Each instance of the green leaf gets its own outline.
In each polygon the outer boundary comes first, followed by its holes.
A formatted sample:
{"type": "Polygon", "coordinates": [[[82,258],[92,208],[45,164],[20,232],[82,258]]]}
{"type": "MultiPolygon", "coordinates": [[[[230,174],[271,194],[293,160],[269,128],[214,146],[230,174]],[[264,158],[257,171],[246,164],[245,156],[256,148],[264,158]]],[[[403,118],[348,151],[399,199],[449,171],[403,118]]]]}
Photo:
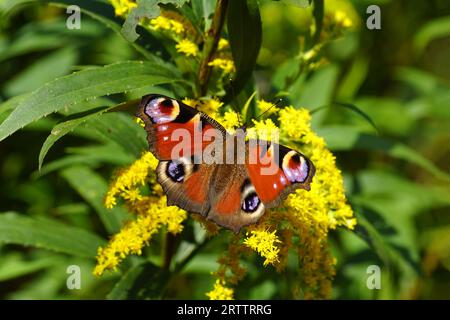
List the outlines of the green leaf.
{"type": "Polygon", "coordinates": [[[425,158],[414,150],[407,146],[398,142],[393,142],[380,137],[360,132],[351,127],[343,126],[326,126],[317,129],[318,134],[324,137],[329,148],[336,151],[357,149],[368,150],[374,150],[381,151],[395,158],[406,160],[418,166],[432,174],[438,178],[450,181],[450,175],[435,166],[432,162],[425,158]]]}
{"type": "Polygon", "coordinates": [[[70,46],[53,52],[41,58],[17,75],[6,84],[3,91],[9,96],[13,96],[34,90],[47,82],[64,75],[68,73],[77,60],[77,54],[73,47],[70,46]]]}
{"type": "Polygon", "coordinates": [[[102,177],[87,167],[85,166],[74,166],[63,170],[61,174],[67,181],[85,200],[88,203],[93,207],[98,214],[106,230],[111,234],[115,233],[121,228],[122,222],[127,215],[125,211],[120,207],[116,207],[110,210],[106,209],[103,203],[103,199],[108,189],[108,185],[102,177]]]}
{"type": "Polygon", "coordinates": [[[144,18],[152,19],[160,15],[160,9],[158,4],[173,4],[178,7],[183,6],[188,0],[137,0],[137,7],[132,10],[128,15],[124,24],[123,23],[122,31],[123,37],[132,43],[138,39],[139,35],[136,31],[136,28],[139,22],[144,18]]]}
{"type": "Polygon", "coordinates": [[[396,268],[400,270],[405,270],[406,267],[409,272],[420,274],[418,263],[412,258],[412,254],[405,248],[389,242],[386,235],[382,235],[378,231],[366,218],[366,217],[358,212],[355,213],[358,223],[354,232],[369,245],[388,268],[396,268]]]}
{"type": "Polygon", "coordinates": [[[87,127],[93,129],[102,137],[106,140],[113,142],[121,146],[124,151],[132,155],[136,158],[141,156],[142,152],[148,149],[148,145],[146,137],[147,136],[146,132],[143,128],[133,121],[129,115],[121,113],[109,113],[102,116],[99,121],[95,119],[89,120],[86,124],[87,127]]]}
{"type": "Polygon", "coordinates": [[[212,19],[214,13],[216,1],[204,0],[191,0],[192,9],[197,16],[202,18],[204,22],[203,24],[204,26],[204,31],[207,31],[211,27],[212,19]]]}
{"type": "Polygon", "coordinates": [[[339,74],[339,68],[335,65],[329,65],[317,71],[304,83],[301,76],[290,88],[289,91],[294,106],[299,107],[305,107],[311,110],[318,107],[331,104],[334,90],[336,85],[339,74]]]}
{"type": "Polygon", "coordinates": [[[273,0],[275,1],[289,5],[291,5],[296,6],[301,8],[305,8],[309,6],[312,0],[273,0]]]}
{"type": "Polygon", "coordinates": [[[258,54],[261,46],[262,36],[262,32],[261,19],[258,4],[256,0],[229,0],[227,24],[230,45],[236,69],[236,75],[232,85],[234,89],[228,90],[230,96],[230,92],[237,96],[250,78],[255,67],[258,54]]]}
{"type": "MultiPolygon", "coordinates": [[[[368,122],[375,130],[379,135],[380,132],[378,128],[375,123],[369,115],[356,106],[350,103],[344,103],[336,102],[331,105],[348,109],[354,112],[360,116],[368,122]]],[[[331,106],[324,106],[315,109],[311,111],[311,115],[321,110],[326,109],[330,109],[333,107],[331,106]]]]}
{"type": "Polygon", "coordinates": [[[60,261],[60,257],[47,257],[30,260],[25,260],[21,254],[15,252],[10,254],[2,256],[0,267],[0,282],[5,281],[19,277],[42,270],[42,269],[46,269],[54,265],[60,261]]]}
{"type": "Polygon", "coordinates": [[[156,299],[161,298],[166,284],[169,279],[169,273],[148,262],[149,263],[140,264],[128,270],[125,274],[115,286],[112,291],[108,294],[107,298],[112,300],[133,299],[156,299]]]}
{"type": "Polygon", "coordinates": [[[177,81],[171,72],[161,66],[148,62],[130,61],[117,63],[101,67],[92,68],[78,72],[72,74],[55,80],[48,83],[35,91],[25,99],[19,103],[15,109],[11,114],[0,126],[0,141],[24,126],[49,114],[68,106],[72,106],[83,101],[101,96],[124,92],[140,88],[146,86],[167,83],[171,83],[177,81]]]}
{"type": "Polygon", "coordinates": [[[74,148],[69,148],[67,151],[73,154],[60,158],[45,165],[40,170],[33,173],[32,179],[36,179],[54,171],[67,167],[77,165],[86,165],[92,168],[97,167],[102,164],[110,164],[116,166],[123,166],[132,162],[136,158],[124,152],[120,146],[115,143],[105,145],[74,148]]]}
{"type": "Polygon", "coordinates": [[[95,117],[95,119],[102,113],[107,111],[110,107],[105,107],[97,109],[91,110],[87,113],[83,113],[80,115],[75,115],[69,120],[60,123],[55,126],[52,130],[50,135],[48,136],[40,150],[38,168],[41,169],[44,159],[46,155],[55,142],[64,136],[72,131],[77,127],[88,120],[92,117],[95,117]]]}
{"type": "Polygon", "coordinates": [[[17,106],[18,105],[29,96],[29,93],[25,93],[27,94],[24,94],[13,97],[6,101],[0,104],[0,122],[5,121],[2,119],[6,119],[9,115],[17,106]]]}
{"type": "Polygon", "coordinates": [[[415,33],[414,42],[413,40],[414,46],[418,53],[422,53],[429,43],[435,39],[442,38],[446,37],[450,35],[450,16],[446,16],[444,17],[437,18],[428,22],[423,26],[419,30],[419,31],[415,33]]]}
{"type": "Polygon", "coordinates": [[[31,246],[60,252],[80,257],[84,257],[93,259],[96,255],[98,247],[104,245],[105,241],[96,235],[85,230],[69,226],[63,223],[48,219],[40,218],[32,218],[12,212],[0,213],[0,243],[9,243],[27,246],[31,246]]]}

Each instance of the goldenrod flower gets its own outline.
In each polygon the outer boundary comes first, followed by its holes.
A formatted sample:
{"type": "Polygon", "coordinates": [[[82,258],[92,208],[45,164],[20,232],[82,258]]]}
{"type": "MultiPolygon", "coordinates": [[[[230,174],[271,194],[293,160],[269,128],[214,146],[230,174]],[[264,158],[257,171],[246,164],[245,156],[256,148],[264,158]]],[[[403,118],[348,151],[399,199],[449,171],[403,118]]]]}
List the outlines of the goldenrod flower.
{"type": "Polygon", "coordinates": [[[205,294],[211,299],[209,300],[233,300],[233,296],[234,292],[233,289],[226,287],[224,281],[217,279],[214,285],[214,286],[213,290],[205,294]]]}
{"type": "Polygon", "coordinates": [[[105,197],[104,203],[106,207],[110,209],[116,205],[118,196],[128,200],[134,199],[135,200],[139,200],[139,191],[136,187],[144,185],[149,175],[149,171],[154,171],[159,161],[149,152],[145,152],[141,158],[136,161],[128,168],[119,173],[111,184],[105,197]]]}
{"type": "Polygon", "coordinates": [[[225,72],[223,73],[229,74],[235,72],[235,70],[234,61],[230,59],[216,58],[210,62],[209,61],[208,66],[217,67],[223,70],[225,72]]]}
{"type": "Polygon", "coordinates": [[[187,39],[183,39],[177,43],[176,47],[177,51],[186,55],[187,56],[197,56],[198,52],[198,48],[196,44],[191,41],[187,39]]]}
{"type": "Polygon", "coordinates": [[[247,234],[247,238],[244,240],[244,244],[250,248],[258,252],[265,260],[263,264],[265,266],[279,262],[278,258],[278,254],[280,250],[278,246],[281,242],[277,236],[275,231],[270,232],[264,225],[263,229],[257,227],[253,227],[247,234]]]}
{"type": "Polygon", "coordinates": [[[234,111],[226,111],[223,115],[223,116],[218,119],[221,124],[225,127],[228,132],[232,133],[236,127],[240,126],[239,119],[239,115],[234,111]]]}
{"type": "Polygon", "coordinates": [[[137,117],[134,117],[135,122],[141,126],[141,127],[145,127],[145,123],[144,122],[141,118],[137,117]]]}
{"type": "Polygon", "coordinates": [[[218,46],[218,50],[222,50],[228,48],[229,46],[229,41],[227,39],[221,38],[219,41],[218,46]]]}
{"type": "MultiPolygon", "coordinates": [[[[238,241],[233,242],[224,256],[219,259],[220,267],[215,276],[219,279],[233,284],[245,274],[238,262],[245,248],[249,248],[255,251],[264,258],[264,266],[273,265],[278,271],[282,271],[286,266],[289,250],[294,250],[298,253],[303,296],[304,299],[321,298],[330,298],[332,287],[332,280],[335,274],[336,259],[332,257],[328,244],[328,231],[339,226],[353,229],[356,223],[351,207],[346,202],[341,171],[336,167],[335,158],[327,148],[324,139],[316,135],[310,127],[311,115],[307,109],[296,109],[290,106],[279,111],[280,135],[283,141],[292,142],[292,148],[297,149],[309,157],[316,167],[316,174],[312,182],[310,191],[299,189],[289,195],[282,205],[266,212],[262,219],[255,225],[248,226],[246,236],[242,244],[238,241]],[[294,248],[292,240],[295,236],[297,240],[294,248]]],[[[255,127],[250,130],[249,134],[264,138],[271,138],[270,131],[278,131],[278,128],[270,118],[262,121],[254,121],[255,127]]]]}
{"type": "Polygon", "coordinates": [[[259,111],[259,114],[266,113],[264,114],[269,115],[278,113],[279,109],[276,105],[271,102],[266,101],[262,99],[261,100],[257,100],[257,107],[259,111]]]}
{"type": "Polygon", "coordinates": [[[186,219],[187,213],[183,210],[175,206],[167,206],[165,196],[155,202],[149,197],[144,197],[133,203],[133,208],[138,215],[136,220],[128,223],[122,228],[120,232],[113,236],[106,247],[99,247],[97,257],[97,264],[93,272],[95,275],[99,276],[103,274],[105,270],[115,270],[119,263],[127,256],[131,254],[141,255],[143,247],[147,245],[150,239],[162,226],[166,225],[168,231],[174,234],[180,233],[183,228],[182,222],[186,219]]]}
{"type": "Polygon", "coordinates": [[[188,98],[187,97],[183,99],[182,102],[191,107],[196,108],[198,107],[199,103],[199,101],[194,99],[188,98]]]}
{"type": "Polygon", "coordinates": [[[115,10],[115,14],[118,16],[126,16],[131,10],[137,6],[136,2],[133,0],[109,0],[110,4],[111,3],[115,10]]]}
{"type": "Polygon", "coordinates": [[[344,28],[348,28],[354,25],[352,21],[347,15],[344,11],[338,10],[337,10],[334,17],[336,24],[343,26],[344,28]]]}
{"type": "Polygon", "coordinates": [[[185,30],[183,23],[180,22],[173,19],[168,18],[164,16],[161,15],[156,18],[150,20],[150,24],[156,31],[158,30],[162,30],[174,32],[176,34],[182,34],[185,30]]]}
{"type": "Polygon", "coordinates": [[[218,117],[219,108],[223,106],[223,102],[221,102],[218,98],[214,97],[212,98],[207,98],[199,100],[196,100],[188,98],[184,98],[182,101],[184,103],[214,118],[218,117]]]}
{"type": "Polygon", "coordinates": [[[279,112],[279,117],[281,134],[294,141],[298,140],[306,134],[310,132],[310,128],[309,128],[311,117],[310,113],[305,109],[298,110],[293,108],[294,107],[290,106],[283,109],[279,112]]]}
{"type": "Polygon", "coordinates": [[[279,134],[279,129],[270,118],[264,120],[258,121],[253,119],[252,121],[254,125],[254,127],[250,128],[247,130],[247,134],[248,138],[255,139],[259,138],[260,139],[269,141],[273,141],[278,140],[279,134]]]}

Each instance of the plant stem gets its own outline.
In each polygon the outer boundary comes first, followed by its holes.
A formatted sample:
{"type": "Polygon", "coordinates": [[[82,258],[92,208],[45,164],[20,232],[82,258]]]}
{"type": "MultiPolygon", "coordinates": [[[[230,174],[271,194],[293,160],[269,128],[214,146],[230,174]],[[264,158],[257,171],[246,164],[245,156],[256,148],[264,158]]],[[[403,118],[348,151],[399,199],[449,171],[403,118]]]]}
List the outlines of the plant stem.
{"type": "Polygon", "coordinates": [[[164,252],[164,259],[162,267],[165,270],[170,270],[170,267],[172,259],[176,251],[176,250],[178,243],[176,236],[170,233],[166,233],[165,237],[164,252]]]}
{"type": "Polygon", "coordinates": [[[226,15],[226,11],[228,6],[228,0],[217,0],[215,11],[213,18],[211,27],[208,31],[203,50],[203,59],[200,66],[199,70],[198,81],[199,81],[200,93],[202,96],[206,94],[210,77],[211,77],[212,67],[207,64],[212,61],[214,55],[217,50],[218,44],[221,34],[226,15]]]}

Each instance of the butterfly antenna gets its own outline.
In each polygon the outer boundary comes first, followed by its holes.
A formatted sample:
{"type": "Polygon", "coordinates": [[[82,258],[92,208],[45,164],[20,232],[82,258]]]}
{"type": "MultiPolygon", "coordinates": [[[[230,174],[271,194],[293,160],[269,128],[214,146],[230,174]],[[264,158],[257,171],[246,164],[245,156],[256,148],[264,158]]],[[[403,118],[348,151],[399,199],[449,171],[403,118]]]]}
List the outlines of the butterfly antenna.
{"type": "Polygon", "coordinates": [[[269,107],[263,112],[259,115],[258,115],[256,119],[257,119],[257,120],[271,109],[275,107],[281,106],[279,105],[283,102],[282,98],[279,98],[275,103],[271,103],[271,106],[269,107]]]}

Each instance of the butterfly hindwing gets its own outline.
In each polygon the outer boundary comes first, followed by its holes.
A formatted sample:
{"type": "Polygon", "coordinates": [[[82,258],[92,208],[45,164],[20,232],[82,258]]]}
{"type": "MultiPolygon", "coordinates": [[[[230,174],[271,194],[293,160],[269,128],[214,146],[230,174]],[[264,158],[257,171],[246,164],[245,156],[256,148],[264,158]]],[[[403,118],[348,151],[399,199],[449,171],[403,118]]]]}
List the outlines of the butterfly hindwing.
{"type": "Polygon", "coordinates": [[[185,210],[195,212],[206,215],[210,208],[209,201],[209,186],[211,182],[211,178],[215,168],[211,165],[201,165],[193,164],[191,160],[186,158],[181,158],[176,160],[160,161],[156,170],[158,183],[160,183],[167,198],[168,205],[176,205],[185,210]]]}
{"type": "Polygon", "coordinates": [[[264,205],[259,199],[256,193],[255,189],[251,183],[244,164],[227,164],[217,166],[213,178],[214,183],[211,187],[210,191],[211,207],[206,217],[212,220],[222,226],[237,232],[244,226],[257,222],[264,212],[264,205]]]}

